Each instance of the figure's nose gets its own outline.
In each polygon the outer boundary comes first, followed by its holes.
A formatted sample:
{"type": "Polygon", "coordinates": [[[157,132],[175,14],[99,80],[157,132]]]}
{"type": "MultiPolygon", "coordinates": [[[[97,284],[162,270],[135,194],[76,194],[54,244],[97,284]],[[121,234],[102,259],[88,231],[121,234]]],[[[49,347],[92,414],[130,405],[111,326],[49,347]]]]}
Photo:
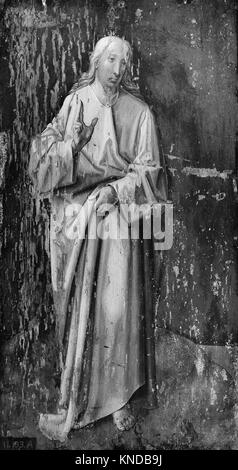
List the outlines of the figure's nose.
{"type": "Polygon", "coordinates": [[[113,70],[114,74],[118,77],[120,74],[120,64],[119,62],[115,62],[113,70]]]}

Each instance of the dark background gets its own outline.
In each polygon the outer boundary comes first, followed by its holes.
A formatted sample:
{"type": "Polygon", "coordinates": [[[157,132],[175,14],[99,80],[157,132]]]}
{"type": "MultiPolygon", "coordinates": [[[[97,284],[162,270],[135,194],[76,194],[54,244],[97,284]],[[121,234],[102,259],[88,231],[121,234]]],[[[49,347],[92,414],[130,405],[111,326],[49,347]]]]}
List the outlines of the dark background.
{"type": "Polygon", "coordinates": [[[235,0],[156,0],[129,0],[121,1],[109,0],[47,1],[47,10],[39,0],[0,2],[1,18],[0,57],[0,196],[1,298],[2,398],[3,422],[16,421],[26,413],[27,407],[44,409],[53,406],[57,390],[57,346],[55,342],[55,320],[52,302],[49,257],[49,205],[47,201],[35,202],[32,196],[32,189],[27,172],[30,138],[45,128],[58,111],[67,93],[80,74],[88,68],[89,54],[100,37],[110,33],[125,37],[133,46],[133,75],[145,99],[155,114],[169,173],[170,197],[174,205],[174,241],[172,249],[163,253],[162,271],[156,273],[156,337],[159,345],[161,331],[165,330],[202,345],[229,347],[238,343],[237,231],[236,142],[237,118],[237,6],[235,0]]]}

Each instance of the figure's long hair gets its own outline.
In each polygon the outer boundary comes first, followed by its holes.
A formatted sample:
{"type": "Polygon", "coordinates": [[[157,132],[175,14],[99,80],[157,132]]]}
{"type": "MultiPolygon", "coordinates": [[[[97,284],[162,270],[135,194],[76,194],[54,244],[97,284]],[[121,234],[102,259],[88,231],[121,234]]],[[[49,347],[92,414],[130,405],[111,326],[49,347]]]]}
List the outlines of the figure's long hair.
{"type": "Polygon", "coordinates": [[[130,45],[127,41],[116,36],[107,36],[102,38],[97,42],[93,52],[92,53],[90,59],[90,63],[89,67],[88,72],[82,74],[78,81],[75,83],[70,91],[71,94],[79,89],[89,85],[93,83],[95,79],[96,73],[96,68],[98,61],[104,52],[115,39],[120,39],[126,47],[126,69],[121,82],[120,87],[129,93],[133,95],[142,100],[143,100],[140,94],[139,90],[132,80],[131,70],[132,56],[132,50],[130,45]]]}

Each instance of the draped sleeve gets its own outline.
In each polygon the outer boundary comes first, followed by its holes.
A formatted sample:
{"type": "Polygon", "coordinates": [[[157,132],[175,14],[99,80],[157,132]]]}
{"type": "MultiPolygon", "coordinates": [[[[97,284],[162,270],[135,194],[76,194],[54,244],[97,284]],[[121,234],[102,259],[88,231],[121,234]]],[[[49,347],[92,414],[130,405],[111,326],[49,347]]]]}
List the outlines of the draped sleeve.
{"type": "Polygon", "coordinates": [[[71,110],[72,95],[67,96],[59,113],[40,135],[35,137],[31,142],[30,151],[29,174],[38,193],[46,193],[61,186],[65,186],[74,183],[75,164],[72,149],[72,136],[66,136],[65,131],[71,110]]]}
{"type": "Polygon", "coordinates": [[[135,144],[136,146],[136,157],[132,163],[128,165],[127,174],[122,178],[109,184],[116,190],[119,203],[124,204],[129,204],[134,203],[138,204],[162,202],[167,200],[167,179],[165,171],[162,165],[154,119],[149,107],[145,107],[145,109],[142,113],[139,123],[137,136],[135,144]]]}

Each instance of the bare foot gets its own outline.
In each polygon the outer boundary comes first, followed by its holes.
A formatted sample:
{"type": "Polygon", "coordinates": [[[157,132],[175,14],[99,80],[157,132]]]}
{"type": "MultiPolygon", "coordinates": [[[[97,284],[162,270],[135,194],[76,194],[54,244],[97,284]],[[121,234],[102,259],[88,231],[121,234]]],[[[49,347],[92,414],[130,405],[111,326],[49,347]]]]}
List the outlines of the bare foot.
{"type": "Polygon", "coordinates": [[[128,430],[134,426],[135,422],[135,417],[131,414],[129,405],[126,405],[119,410],[113,413],[113,421],[119,431],[123,431],[128,430]]]}

